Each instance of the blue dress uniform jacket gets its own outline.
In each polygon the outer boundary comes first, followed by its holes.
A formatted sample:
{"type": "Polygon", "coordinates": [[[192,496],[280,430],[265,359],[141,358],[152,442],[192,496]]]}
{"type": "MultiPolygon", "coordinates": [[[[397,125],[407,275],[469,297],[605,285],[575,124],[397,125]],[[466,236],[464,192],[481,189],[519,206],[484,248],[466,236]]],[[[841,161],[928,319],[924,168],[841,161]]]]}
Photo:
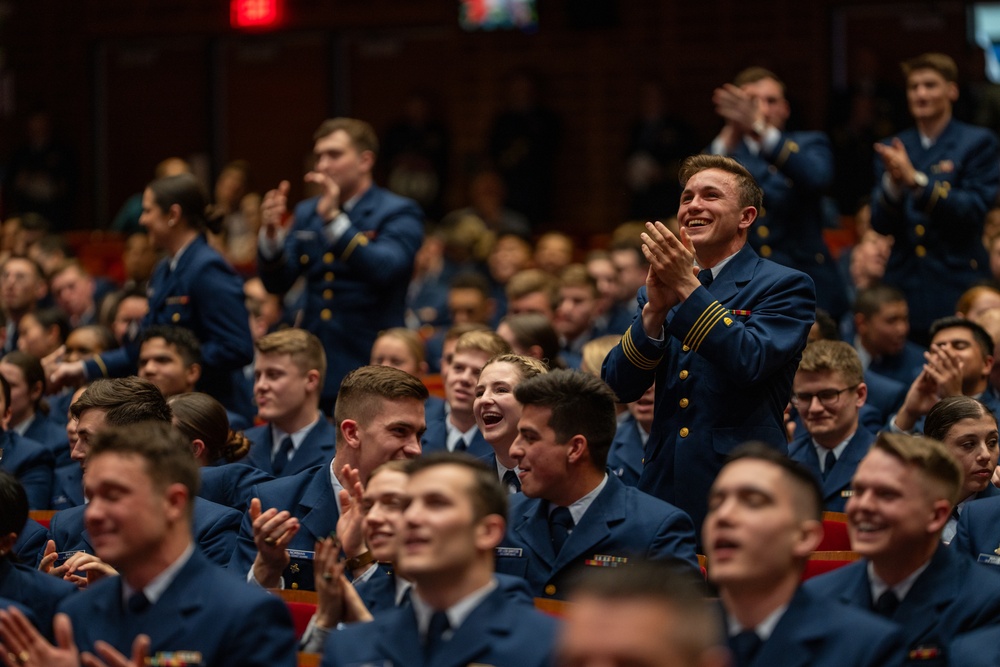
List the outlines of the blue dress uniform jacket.
{"type": "Polygon", "coordinates": [[[24,432],[24,437],[40,443],[52,452],[56,467],[71,463],[68,439],[64,426],[56,423],[41,413],[36,413],[32,422],[24,432]]]}
{"type": "Polygon", "coordinates": [[[398,608],[377,616],[373,622],[353,624],[328,636],[323,653],[322,667],[347,667],[353,665],[394,665],[398,667],[463,667],[474,664],[502,667],[549,667],[558,626],[556,620],[536,610],[529,604],[510,601],[498,586],[483,600],[454,632],[452,636],[430,660],[424,660],[424,646],[418,630],[413,607],[398,608]]]}
{"type": "Polygon", "coordinates": [[[768,639],[764,641],[750,665],[757,667],[882,667],[902,664],[903,646],[899,628],[889,621],[873,613],[846,606],[799,588],[768,639]]]}
{"type": "Polygon", "coordinates": [[[347,214],[351,225],[335,244],[328,246],[322,233],[325,222],[316,212],[317,198],[306,200],[295,207],[294,223],[287,235],[282,253],[272,260],[259,255],[259,275],[269,293],[284,294],[301,274],[307,279],[306,301],[301,326],[319,337],[326,352],[328,364],[323,394],[325,401],[332,401],[344,376],[350,371],[369,362],[371,348],[380,330],[404,325],[405,299],[415,255],[423,240],[423,215],[415,203],[372,185],[347,214]]]}
{"type": "MultiPolygon", "coordinates": [[[[240,513],[233,509],[196,497],[194,502],[192,527],[194,540],[206,557],[219,566],[225,567],[232,556],[241,519],[240,513]]],[[[58,552],[83,550],[91,554],[96,553],[90,541],[84,520],[85,505],[81,505],[58,512],[54,515],[50,524],[50,530],[58,552]]]]}
{"type": "MultiPolygon", "coordinates": [[[[190,329],[201,343],[202,373],[197,390],[210,394],[227,408],[250,418],[255,413],[248,396],[237,390],[236,373],[253,360],[253,350],[244,298],[242,280],[222,257],[200,235],[184,250],[173,272],[169,268],[169,258],[162,260],[155,269],[148,286],[149,312],[142,322],[141,329],[156,325],[174,325],[190,329]]],[[[140,344],[136,341],[116,350],[100,354],[85,362],[88,378],[105,377],[120,377],[135,373],[140,344]]]]}
{"type": "Polygon", "coordinates": [[[952,643],[949,654],[950,664],[963,667],[996,667],[1000,662],[1000,626],[991,626],[961,635],[952,643]]]}
{"type": "Polygon", "coordinates": [[[196,549],[156,603],[141,613],[126,610],[122,600],[122,583],[120,577],[105,578],[62,604],[59,611],[68,614],[73,622],[74,637],[79,650],[93,652],[96,640],[106,641],[123,654],[130,655],[133,640],[140,632],[149,635],[152,664],[178,664],[220,667],[296,667],[296,644],[291,617],[282,600],[244,582],[214,565],[196,549]]]}
{"type": "Polygon", "coordinates": [[[867,453],[875,439],[875,434],[859,426],[843,451],[832,471],[824,481],[820,467],[820,463],[812,439],[807,433],[795,439],[789,446],[789,457],[802,464],[814,473],[822,488],[824,510],[828,511],[843,512],[850,494],[851,482],[857,466],[867,453]]]}
{"type": "MultiPolygon", "coordinates": [[[[390,566],[385,569],[381,569],[368,579],[356,586],[357,591],[368,610],[374,615],[389,609],[396,609],[396,577],[390,566]]],[[[495,577],[499,588],[510,600],[520,602],[529,605],[533,605],[533,597],[527,583],[523,578],[496,573],[495,577]]],[[[408,606],[408,595],[399,606],[408,606]]]]}
{"type": "Polygon", "coordinates": [[[974,560],[984,556],[984,560],[993,565],[1000,565],[1000,514],[1000,496],[995,495],[966,503],[959,516],[957,531],[951,545],[958,553],[969,554],[974,560]]]}
{"type": "Polygon", "coordinates": [[[741,141],[731,156],[748,169],[764,192],[764,207],[749,231],[748,238],[750,244],[761,256],[808,274],[816,285],[817,305],[838,320],[849,308],[846,288],[822,235],[825,216],[822,201],[834,178],[834,161],[829,138],[822,132],[783,132],[772,151],[755,154],[741,141]]]}
{"type": "MultiPolygon", "coordinates": [[[[250,497],[260,498],[262,510],[273,508],[288,511],[300,521],[300,529],[288,545],[292,550],[314,551],[315,542],[324,539],[335,531],[339,513],[331,481],[330,463],[321,465],[288,477],[279,478],[254,487],[250,497]]],[[[247,510],[244,515],[229,569],[243,576],[249,572],[256,557],[257,549],[253,539],[252,521],[247,510]]],[[[299,588],[313,590],[314,586],[305,581],[299,588]]]]}
{"type": "Polygon", "coordinates": [[[989,275],[988,257],[982,243],[985,213],[994,203],[1000,181],[1000,145],[991,131],[952,120],[930,148],[924,150],[915,127],[898,134],[915,169],[926,174],[929,185],[914,192],[903,191],[901,201],[893,201],[883,187],[884,167],[880,158],[875,159],[876,185],[872,196],[871,225],[878,233],[893,235],[895,239],[884,277],[885,282],[902,290],[908,296],[910,325],[918,332],[926,331],[934,319],[953,314],[956,301],[969,286],[989,275]]]}
{"type": "Polygon", "coordinates": [[[23,437],[12,431],[3,431],[0,435],[0,450],[2,454],[0,461],[0,468],[16,477],[24,488],[30,509],[34,510],[49,509],[53,479],[54,458],[50,450],[40,443],[23,437]]]}
{"type": "MultiPolygon", "coordinates": [[[[890,619],[902,628],[903,642],[908,654],[907,664],[917,664],[932,667],[948,664],[946,653],[949,644],[958,636],[984,626],[1000,623],[1000,573],[979,565],[972,559],[942,544],[937,549],[929,565],[917,579],[890,619]]],[[[804,584],[806,590],[816,595],[867,610],[873,609],[867,566],[869,561],[864,559],[810,580],[804,584]]]]}
{"type": "MultiPolygon", "coordinates": [[[[280,477],[290,476],[321,464],[330,463],[335,453],[336,428],[321,414],[319,420],[306,436],[292,458],[287,463],[280,477]]],[[[245,431],[245,435],[252,443],[244,463],[254,466],[271,475],[275,475],[272,465],[273,436],[270,424],[265,424],[245,431]]]]}
{"type": "Polygon", "coordinates": [[[251,498],[251,492],[254,486],[272,480],[273,476],[256,467],[242,463],[226,463],[220,465],[201,467],[201,483],[198,496],[222,505],[233,508],[241,512],[245,511],[251,498]]]}
{"type": "Polygon", "coordinates": [[[79,463],[72,461],[71,463],[56,468],[53,475],[52,497],[50,502],[49,509],[62,510],[84,504],[84,497],[82,477],[83,473],[79,463]]]}
{"type": "Polygon", "coordinates": [[[49,530],[35,520],[29,518],[20,533],[12,549],[12,553],[16,555],[19,561],[29,566],[37,566],[41,559],[47,543],[51,536],[49,530]]]}
{"type": "MultiPolygon", "coordinates": [[[[447,430],[446,423],[447,415],[444,401],[440,401],[431,406],[425,403],[426,414],[425,419],[427,427],[421,438],[421,449],[424,454],[437,451],[447,451],[447,430]]],[[[478,427],[474,432],[466,453],[477,458],[485,458],[494,454],[492,447],[484,438],[478,427]]]]}
{"type": "Polygon", "coordinates": [[[53,637],[52,621],[60,602],[77,592],[76,586],[69,582],[39,571],[32,566],[12,563],[8,558],[0,558],[0,596],[13,600],[31,609],[38,623],[37,628],[47,637],[53,637]]]}
{"type": "Polygon", "coordinates": [[[880,357],[872,360],[866,372],[866,376],[875,373],[882,377],[903,383],[907,389],[920,373],[926,361],[924,357],[925,348],[911,342],[907,341],[902,352],[896,355],[880,357]]]}
{"type": "Polygon", "coordinates": [[[526,578],[535,597],[564,599],[568,592],[566,585],[568,578],[576,568],[584,565],[611,566],[627,563],[628,559],[678,560],[697,571],[699,567],[695,551],[695,531],[690,519],[682,510],[621,483],[614,475],[609,475],[607,483],[573,529],[559,553],[555,554],[552,546],[548,521],[549,505],[547,501],[518,495],[512,503],[507,536],[497,551],[496,568],[498,572],[526,578]]]}
{"type": "Polygon", "coordinates": [[[633,416],[629,415],[619,423],[608,454],[607,463],[608,471],[616,476],[624,483],[630,486],[637,486],[643,466],[644,447],[638,424],[633,416]]]}
{"type": "Polygon", "coordinates": [[[604,360],[603,376],[622,402],[636,401],[656,379],[655,414],[638,488],[685,510],[698,527],[706,515],[708,490],[732,449],[740,443],[758,439],[786,452],[783,412],[789,400],[792,380],[815,315],[815,302],[812,281],[805,274],[759,258],[748,244],[731,259],[708,288],[699,287],[688,299],[670,312],[664,325],[665,342],[661,346],[647,337],[641,324],[641,311],[647,300],[645,288],[639,290],[637,316],[621,341],[604,360]]]}

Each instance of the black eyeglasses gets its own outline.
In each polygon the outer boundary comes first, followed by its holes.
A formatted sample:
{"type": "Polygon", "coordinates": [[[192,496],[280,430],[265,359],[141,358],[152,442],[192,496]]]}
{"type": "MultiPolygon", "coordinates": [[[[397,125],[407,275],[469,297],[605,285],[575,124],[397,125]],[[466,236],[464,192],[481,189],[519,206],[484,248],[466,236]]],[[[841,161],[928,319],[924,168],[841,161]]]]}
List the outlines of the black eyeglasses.
{"type": "Polygon", "coordinates": [[[793,393],[790,400],[793,405],[797,408],[808,408],[811,404],[814,397],[818,399],[821,405],[825,407],[831,407],[838,402],[839,397],[842,393],[856,389],[859,385],[856,384],[839,390],[831,389],[822,390],[816,393],[793,393]]]}

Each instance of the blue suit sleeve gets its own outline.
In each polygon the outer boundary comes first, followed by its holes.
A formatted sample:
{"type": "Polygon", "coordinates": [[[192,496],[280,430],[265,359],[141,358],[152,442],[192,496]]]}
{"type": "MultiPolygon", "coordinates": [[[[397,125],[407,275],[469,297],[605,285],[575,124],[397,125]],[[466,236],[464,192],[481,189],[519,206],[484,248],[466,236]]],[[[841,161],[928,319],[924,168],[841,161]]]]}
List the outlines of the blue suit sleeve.
{"type": "Polygon", "coordinates": [[[772,152],[763,155],[778,171],[782,177],[792,181],[795,188],[818,194],[824,194],[832,183],[834,176],[834,161],[830,141],[824,133],[818,132],[796,134],[796,141],[783,133],[772,152]]]}
{"type": "Polygon", "coordinates": [[[241,282],[237,277],[225,269],[221,259],[204,264],[198,280],[202,287],[197,293],[195,304],[196,314],[202,332],[199,336],[203,368],[210,368],[214,371],[233,371],[242,368],[253,361],[253,345],[241,282]]]}
{"type": "Polygon", "coordinates": [[[333,252],[343,261],[366,274],[374,284],[386,285],[410,278],[414,258],[423,241],[423,224],[420,212],[415,204],[407,202],[397,207],[385,217],[379,228],[378,235],[371,239],[352,224],[332,247],[333,252]]]}
{"type": "Polygon", "coordinates": [[[700,572],[700,566],[697,559],[695,530],[691,518],[685,513],[679,509],[667,516],[658,528],[653,542],[650,549],[649,555],[652,560],[663,559],[673,559],[687,563],[700,572]]]}
{"type": "Polygon", "coordinates": [[[643,308],[647,301],[645,287],[641,287],[637,295],[637,310],[630,327],[626,330],[618,344],[607,354],[602,367],[602,377],[615,392],[621,402],[627,403],[638,400],[646,390],[653,384],[657,367],[664,353],[664,349],[649,339],[642,326],[641,315],[643,308]]]}

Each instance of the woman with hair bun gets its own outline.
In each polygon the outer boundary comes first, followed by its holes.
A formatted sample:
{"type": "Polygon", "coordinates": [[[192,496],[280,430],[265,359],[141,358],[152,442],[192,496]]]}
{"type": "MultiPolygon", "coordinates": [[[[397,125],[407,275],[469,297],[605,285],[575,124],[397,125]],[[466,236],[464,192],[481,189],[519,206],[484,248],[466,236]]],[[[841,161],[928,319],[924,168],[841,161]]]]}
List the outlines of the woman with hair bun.
{"type": "Polygon", "coordinates": [[[198,495],[208,500],[243,511],[248,507],[252,488],[257,484],[271,480],[272,476],[256,467],[237,462],[245,457],[250,447],[250,442],[243,433],[230,429],[229,421],[225,408],[211,396],[198,392],[174,395],[168,399],[173,415],[173,425],[191,442],[194,455],[201,466],[201,487],[198,495]]]}
{"type": "MultiPolygon", "coordinates": [[[[252,420],[254,411],[249,393],[242,390],[242,368],[253,360],[253,349],[241,280],[232,268],[206,241],[205,230],[217,230],[220,221],[207,218],[207,195],[195,177],[187,173],[153,180],[143,193],[141,221],[153,244],[168,255],[156,266],[148,288],[149,312],[141,323],[140,330],[156,324],[180,326],[191,329],[201,344],[203,374],[197,388],[214,396],[233,412],[252,420]]],[[[84,379],[125,376],[135,372],[139,348],[138,340],[133,340],[118,350],[102,353],[86,361],[60,362],[49,378],[57,388],[84,379]]]]}

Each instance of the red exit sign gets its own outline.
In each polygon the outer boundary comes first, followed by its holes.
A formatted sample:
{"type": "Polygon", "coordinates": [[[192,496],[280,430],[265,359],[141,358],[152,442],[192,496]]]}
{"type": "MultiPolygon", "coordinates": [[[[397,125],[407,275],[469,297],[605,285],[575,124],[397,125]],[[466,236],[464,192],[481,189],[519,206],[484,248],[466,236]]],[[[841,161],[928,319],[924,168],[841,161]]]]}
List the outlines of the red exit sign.
{"type": "Polygon", "coordinates": [[[277,27],[282,20],[283,0],[231,0],[231,25],[235,28],[270,28],[277,27]]]}

